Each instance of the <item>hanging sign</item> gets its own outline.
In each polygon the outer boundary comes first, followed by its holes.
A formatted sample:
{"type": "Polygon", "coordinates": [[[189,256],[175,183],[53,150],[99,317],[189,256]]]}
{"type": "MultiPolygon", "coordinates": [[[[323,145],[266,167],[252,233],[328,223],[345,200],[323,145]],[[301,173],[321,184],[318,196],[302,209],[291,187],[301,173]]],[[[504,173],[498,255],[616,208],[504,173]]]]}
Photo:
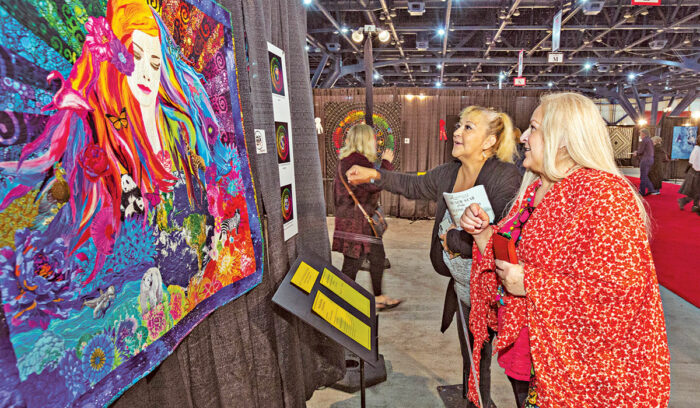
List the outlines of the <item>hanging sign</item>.
{"type": "Polygon", "coordinates": [[[514,86],[525,86],[526,84],[526,78],[524,77],[517,77],[515,78],[514,79],[514,86]]]}
{"type": "Polygon", "coordinates": [[[633,5],[652,6],[660,6],[661,4],[661,0],[632,0],[631,4],[633,5]]]}
{"type": "Polygon", "coordinates": [[[559,52],[550,52],[552,53],[548,53],[548,63],[562,63],[563,61],[563,53],[559,52]]]}
{"type": "Polygon", "coordinates": [[[552,52],[558,51],[560,46],[560,37],[562,17],[562,10],[560,10],[555,16],[553,20],[552,41],[552,52]]]}
{"type": "Polygon", "coordinates": [[[518,62],[518,77],[522,77],[523,65],[523,57],[524,51],[522,48],[519,53],[518,62]]]}

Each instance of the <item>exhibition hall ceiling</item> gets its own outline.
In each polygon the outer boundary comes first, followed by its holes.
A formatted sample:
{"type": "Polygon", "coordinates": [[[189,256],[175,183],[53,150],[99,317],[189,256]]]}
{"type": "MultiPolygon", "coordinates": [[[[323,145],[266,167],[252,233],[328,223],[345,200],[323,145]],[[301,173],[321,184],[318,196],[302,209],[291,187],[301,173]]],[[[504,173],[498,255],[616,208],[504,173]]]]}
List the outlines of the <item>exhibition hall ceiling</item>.
{"type": "Polygon", "coordinates": [[[364,86],[363,46],[367,36],[364,25],[375,25],[378,31],[373,34],[374,86],[461,87],[498,89],[500,80],[502,88],[511,87],[518,74],[518,55],[524,49],[522,76],[526,78],[526,88],[576,90],[600,95],[622,86],[641,95],[683,96],[696,90],[700,82],[700,0],[660,0],[661,6],[633,6],[631,0],[583,0],[569,1],[547,0],[447,0],[439,1],[345,0],[299,0],[307,4],[307,48],[313,85],[320,88],[364,86]],[[559,52],[563,54],[561,63],[548,63],[548,55],[552,50],[553,18],[562,10],[559,52]]]}

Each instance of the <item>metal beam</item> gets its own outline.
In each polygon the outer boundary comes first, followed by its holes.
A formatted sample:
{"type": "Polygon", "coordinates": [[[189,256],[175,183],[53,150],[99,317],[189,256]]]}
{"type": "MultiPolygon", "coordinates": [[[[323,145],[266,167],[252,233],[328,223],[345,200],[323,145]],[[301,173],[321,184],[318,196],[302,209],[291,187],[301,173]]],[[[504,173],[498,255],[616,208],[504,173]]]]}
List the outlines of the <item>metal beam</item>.
{"type": "Polygon", "coordinates": [[[623,87],[618,87],[617,95],[616,100],[635,123],[641,117],[640,113],[636,111],[625,95],[623,87]]]}
{"type": "Polygon", "coordinates": [[[329,58],[329,54],[327,53],[323,53],[321,60],[315,71],[311,81],[311,88],[315,88],[318,83],[318,82],[327,62],[329,58]]]}
{"type": "MultiPolygon", "coordinates": [[[[552,34],[551,31],[545,35],[536,45],[524,55],[529,58],[545,41],[551,37],[552,34]]],[[[566,23],[578,13],[581,9],[583,5],[579,5],[562,19],[561,25],[563,30],[566,23]]],[[[518,64],[514,64],[508,71],[508,75],[510,75],[518,64]]],[[[550,21],[552,21],[554,16],[551,17],[550,21]]]]}
{"type": "Polygon", "coordinates": [[[337,81],[341,76],[342,65],[340,59],[335,59],[334,64],[334,68],[330,75],[328,75],[325,81],[321,86],[321,88],[330,88],[334,86],[337,81]]]}
{"type": "MultiPolygon", "coordinates": [[[[517,8],[521,1],[522,0],[514,0],[511,6],[506,15],[506,18],[500,23],[499,28],[494,36],[491,38],[487,48],[484,54],[484,58],[490,58],[488,55],[492,47],[496,40],[508,23],[508,20],[517,8]]],[[[481,63],[479,63],[476,68],[473,72],[471,77],[469,81],[472,81],[475,77],[476,72],[481,68],[481,63]]]]}
{"type": "MultiPolygon", "coordinates": [[[[624,25],[628,20],[624,18],[617,22],[608,29],[597,35],[592,39],[590,41],[588,44],[584,44],[569,54],[569,56],[572,56],[593,44],[598,40],[601,39],[610,32],[614,30],[618,29],[624,25]]],[[[633,13],[634,18],[639,15],[644,11],[648,10],[648,7],[641,7],[633,13]]],[[[593,49],[590,50],[593,51],[593,49]]]]}
{"type": "MultiPolygon", "coordinates": [[[[676,61],[662,60],[650,60],[645,58],[633,57],[618,57],[614,58],[603,58],[595,61],[602,64],[647,64],[671,66],[689,70],[695,70],[700,73],[700,68],[695,68],[676,61]]],[[[450,59],[450,64],[472,64],[495,65],[511,65],[516,58],[500,57],[489,58],[477,57],[460,57],[450,59]]],[[[412,58],[408,61],[411,65],[432,64],[436,64],[441,62],[442,58],[412,58]]],[[[405,60],[392,59],[390,60],[380,60],[375,63],[375,68],[391,66],[402,64],[406,64],[405,60]]],[[[528,59],[528,65],[534,65],[551,66],[544,57],[538,57],[528,59]]],[[[346,73],[358,72],[364,69],[361,64],[354,64],[342,67],[346,73]]],[[[588,58],[575,58],[565,61],[562,65],[581,65],[588,61],[588,58]]]]}
{"type": "Polygon", "coordinates": [[[314,5],[328,20],[335,28],[338,32],[338,34],[348,42],[353,49],[359,53],[360,51],[358,47],[355,44],[346,34],[342,32],[342,28],[339,24],[326,8],[317,0],[312,0],[314,5]]]}
{"type": "Polygon", "coordinates": [[[633,94],[638,107],[639,111],[643,117],[645,112],[646,102],[645,100],[643,101],[639,94],[637,89],[636,84],[632,84],[631,89],[632,87],[633,94]]]}
{"type": "MultiPolygon", "coordinates": [[[[501,31],[542,31],[551,30],[551,26],[547,25],[515,25],[511,24],[501,29],[501,31]]],[[[500,25],[464,25],[462,26],[452,26],[451,31],[499,31],[500,25]]],[[[562,31],[579,31],[583,29],[589,31],[610,31],[610,26],[601,24],[591,25],[579,25],[581,24],[562,27],[562,31]]],[[[420,32],[435,31],[434,25],[418,24],[413,25],[405,25],[395,28],[397,32],[420,32]]],[[[654,29],[656,27],[652,25],[634,24],[621,26],[615,29],[620,31],[634,31],[654,29]]],[[[686,25],[678,25],[674,32],[692,32],[700,27],[700,24],[690,24],[686,25]]],[[[312,34],[323,33],[329,33],[336,30],[332,28],[314,28],[307,31],[312,34]]]]}
{"type": "MultiPolygon", "coordinates": [[[[447,4],[444,29],[445,32],[443,40],[442,51],[442,57],[444,58],[446,57],[448,37],[450,32],[450,21],[452,6],[452,0],[448,0],[447,4]]],[[[445,67],[444,63],[441,63],[439,82],[442,84],[445,67]]]]}
{"type": "Polygon", "coordinates": [[[634,42],[628,45],[621,50],[614,53],[625,51],[654,37],[662,33],[668,29],[672,29],[677,26],[679,26],[684,23],[692,20],[700,16],[700,11],[691,14],[675,22],[668,26],[663,28],[660,33],[658,30],[641,38],[634,42]]]}
{"type": "Polygon", "coordinates": [[[660,97],[660,94],[659,94],[655,92],[652,96],[651,108],[650,119],[650,123],[654,126],[658,125],[658,119],[657,121],[658,113],[658,105],[660,97]]]}
{"type": "Polygon", "coordinates": [[[626,112],[622,117],[617,120],[613,122],[613,125],[616,125],[629,116],[628,115],[626,112]]]}
{"type": "Polygon", "coordinates": [[[691,89],[673,110],[669,116],[677,116],[681,113],[688,107],[689,107],[696,98],[697,94],[697,89],[691,89]]]}
{"type": "MultiPolygon", "coordinates": [[[[385,14],[387,23],[388,24],[394,39],[396,45],[399,50],[402,59],[406,59],[401,43],[399,39],[391,16],[385,0],[380,0],[381,7],[385,14]]],[[[411,81],[413,81],[413,78],[410,72],[410,69],[407,63],[404,62],[405,67],[411,81]]]]}

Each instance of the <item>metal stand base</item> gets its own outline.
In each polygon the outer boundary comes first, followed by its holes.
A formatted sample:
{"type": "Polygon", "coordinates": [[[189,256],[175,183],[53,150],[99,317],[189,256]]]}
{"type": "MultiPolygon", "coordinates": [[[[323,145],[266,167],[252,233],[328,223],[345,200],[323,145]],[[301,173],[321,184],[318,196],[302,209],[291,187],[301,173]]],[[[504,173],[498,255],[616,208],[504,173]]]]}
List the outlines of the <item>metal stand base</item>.
{"type": "Polygon", "coordinates": [[[364,365],[364,362],[357,357],[353,353],[346,351],[346,373],[345,377],[329,387],[349,393],[354,393],[361,389],[361,378],[364,374],[364,379],[365,387],[370,387],[380,383],[386,381],[387,376],[384,358],[382,354],[379,355],[379,361],[376,368],[370,365],[364,365]],[[362,373],[362,366],[364,366],[364,373],[362,373]]]}

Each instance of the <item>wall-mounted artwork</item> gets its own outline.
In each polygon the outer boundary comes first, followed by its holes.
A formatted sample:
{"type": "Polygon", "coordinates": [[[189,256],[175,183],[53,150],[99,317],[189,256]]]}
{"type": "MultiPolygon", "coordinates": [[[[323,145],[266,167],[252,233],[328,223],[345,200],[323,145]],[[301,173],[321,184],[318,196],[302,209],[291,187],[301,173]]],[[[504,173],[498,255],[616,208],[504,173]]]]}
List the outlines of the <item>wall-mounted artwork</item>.
{"type": "MultiPolygon", "coordinates": [[[[348,131],[352,126],[365,122],[364,104],[339,102],[329,102],[324,107],[325,114],[326,144],[326,175],[330,178],[335,177],[338,153],[343,144],[348,131]]],[[[401,107],[400,103],[380,103],[374,105],[373,116],[374,129],[377,141],[378,156],[386,149],[394,150],[395,156],[393,163],[395,169],[400,170],[400,149],[401,107]]]]}
{"type": "Polygon", "coordinates": [[[289,127],[288,123],[284,122],[275,122],[275,133],[276,143],[278,155],[278,163],[286,163],[290,162],[290,148],[289,133],[288,129],[289,127]]]}
{"type": "Polygon", "coordinates": [[[289,222],[294,220],[294,204],[292,184],[281,186],[281,206],[283,222],[289,222]]]}
{"type": "Polygon", "coordinates": [[[671,159],[689,159],[691,153],[694,146],[695,146],[698,132],[698,127],[694,126],[674,126],[673,130],[672,149],[671,159]]]}
{"type": "Polygon", "coordinates": [[[188,333],[211,312],[254,287],[262,278],[262,235],[244,137],[229,13],[211,0],[90,0],[0,1],[0,191],[0,291],[2,302],[0,325],[0,400],[4,404],[34,407],[105,406],[162,362],[188,333]]]}
{"type": "Polygon", "coordinates": [[[634,134],[634,127],[630,126],[609,126],[607,127],[614,154],[615,159],[629,159],[632,148],[632,141],[634,134]]]}
{"type": "Polygon", "coordinates": [[[285,81],[283,65],[281,54],[270,51],[269,53],[270,65],[270,75],[272,87],[272,93],[278,95],[285,96],[285,81]]]}

